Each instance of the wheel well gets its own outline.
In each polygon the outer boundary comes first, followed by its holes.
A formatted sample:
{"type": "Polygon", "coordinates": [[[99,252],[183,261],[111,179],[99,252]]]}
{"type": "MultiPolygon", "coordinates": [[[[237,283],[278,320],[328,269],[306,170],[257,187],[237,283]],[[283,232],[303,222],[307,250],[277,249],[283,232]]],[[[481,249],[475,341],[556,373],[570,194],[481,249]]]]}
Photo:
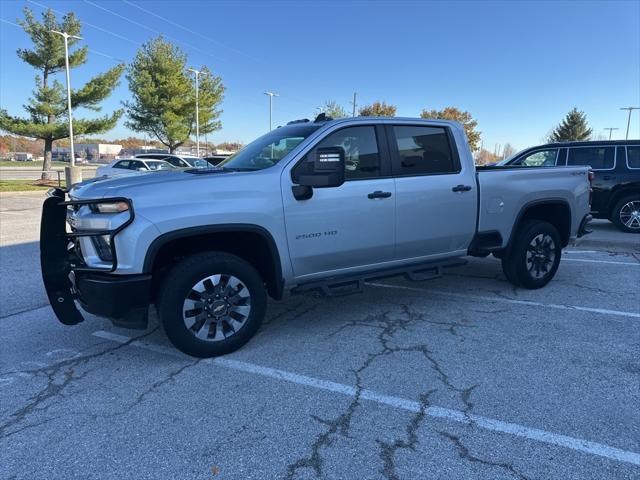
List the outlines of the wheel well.
{"type": "Polygon", "coordinates": [[[257,270],[266,285],[269,295],[275,299],[281,299],[283,292],[283,286],[279,255],[272,239],[264,234],[257,231],[217,231],[202,233],[190,234],[163,241],[157,249],[149,248],[156,253],[151,253],[145,260],[145,271],[151,271],[153,278],[153,291],[157,291],[164,277],[171,267],[182,259],[195,253],[206,251],[220,251],[235,255],[247,261],[257,270]]]}
{"type": "MultiPolygon", "coordinates": [[[[570,207],[564,202],[548,202],[536,204],[526,208],[520,217],[516,228],[520,228],[524,221],[529,220],[538,220],[545,221],[553,225],[559,232],[563,247],[567,246],[569,241],[571,228],[571,214],[570,207]]],[[[513,240],[513,232],[512,237],[513,240]]]]}

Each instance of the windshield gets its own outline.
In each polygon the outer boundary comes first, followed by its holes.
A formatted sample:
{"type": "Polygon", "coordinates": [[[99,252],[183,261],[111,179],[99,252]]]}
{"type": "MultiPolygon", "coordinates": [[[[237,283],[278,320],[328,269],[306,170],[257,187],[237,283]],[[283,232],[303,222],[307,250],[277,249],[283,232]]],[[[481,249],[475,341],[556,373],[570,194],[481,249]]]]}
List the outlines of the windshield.
{"type": "Polygon", "coordinates": [[[232,155],[218,165],[218,167],[236,170],[259,170],[271,167],[277,163],[299,144],[321,126],[314,124],[300,124],[278,128],[260,137],[246,146],[238,152],[232,155]]]}

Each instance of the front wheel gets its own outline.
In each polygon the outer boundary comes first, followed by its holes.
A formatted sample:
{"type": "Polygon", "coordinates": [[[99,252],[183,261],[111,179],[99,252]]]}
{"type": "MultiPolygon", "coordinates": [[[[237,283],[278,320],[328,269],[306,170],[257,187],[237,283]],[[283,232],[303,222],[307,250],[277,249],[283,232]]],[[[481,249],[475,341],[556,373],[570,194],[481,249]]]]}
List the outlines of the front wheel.
{"type": "Polygon", "coordinates": [[[173,345],[185,353],[197,357],[212,357],[226,354],[237,350],[250,340],[260,327],[266,310],[267,296],[262,278],[250,264],[237,256],[219,252],[208,252],[193,255],[180,262],[167,274],[160,291],[158,306],[160,319],[167,335],[173,345]]]}
{"type": "Polygon", "coordinates": [[[561,240],[557,228],[545,221],[531,220],[525,222],[515,234],[515,238],[512,245],[502,258],[502,268],[508,280],[515,285],[530,289],[536,289],[545,286],[554,276],[559,266],[561,255],[561,240]]]}
{"type": "Polygon", "coordinates": [[[612,213],[612,221],[622,231],[630,233],[640,233],[640,196],[636,195],[632,195],[621,199],[615,206],[612,213]]]}

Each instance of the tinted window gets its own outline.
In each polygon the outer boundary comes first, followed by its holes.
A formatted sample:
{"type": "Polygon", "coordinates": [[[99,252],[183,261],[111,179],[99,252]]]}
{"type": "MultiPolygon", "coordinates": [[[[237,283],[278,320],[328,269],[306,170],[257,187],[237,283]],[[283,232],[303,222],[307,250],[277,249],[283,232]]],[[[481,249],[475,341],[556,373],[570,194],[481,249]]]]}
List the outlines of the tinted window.
{"type": "Polygon", "coordinates": [[[121,161],[114,164],[113,168],[128,169],[129,167],[129,161],[121,161]]]}
{"type": "Polygon", "coordinates": [[[514,165],[531,166],[539,167],[542,166],[556,166],[557,149],[549,149],[547,150],[543,150],[531,153],[514,162],[514,165]]]}
{"type": "Polygon", "coordinates": [[[148,169],[144,163],[140,161],[131,161],[129,165],[129,169],[132,170],[137,170],[142,168],[146,170],[148,169]]]}
{"type": "Polygon", "coordinates": [[[591,166],[594,170],[603,169],[610,169],[614,167],[614,147],[575,147],[569,149],[567,165],[591,166]]]}
{"type": "Polygon", "coordinates": [[[640,169],[640,146],[627,146],[627,163],[629,168],[636,168],[640,169]]]}
{"type": "Polygon", "coordinates": [[[459,171],[454,161],[447,134],[445,129],[441,127],[407,126],[393,126],[394,130],[400,159],[400,175],[412,175],[450,173],[459,171]]]}

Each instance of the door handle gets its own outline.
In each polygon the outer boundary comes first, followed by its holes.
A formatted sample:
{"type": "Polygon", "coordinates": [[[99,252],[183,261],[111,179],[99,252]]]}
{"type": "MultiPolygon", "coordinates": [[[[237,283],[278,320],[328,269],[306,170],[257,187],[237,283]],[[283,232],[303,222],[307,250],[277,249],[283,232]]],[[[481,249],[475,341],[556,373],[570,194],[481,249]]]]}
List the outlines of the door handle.
{"type": "Polygon", "coordinates": [[[375,191],[373,192],[368,194],[368,198],[370,199],[383,198],[388,198],[392,196],[391,192],[375,191]]]}
{"type": "Polygon", "coordinates": [[[460,184],[452,188],[452,191],[455,192],[464,192],[469,191],[473,188],[471,186],[465,185],[460,184]]]}

